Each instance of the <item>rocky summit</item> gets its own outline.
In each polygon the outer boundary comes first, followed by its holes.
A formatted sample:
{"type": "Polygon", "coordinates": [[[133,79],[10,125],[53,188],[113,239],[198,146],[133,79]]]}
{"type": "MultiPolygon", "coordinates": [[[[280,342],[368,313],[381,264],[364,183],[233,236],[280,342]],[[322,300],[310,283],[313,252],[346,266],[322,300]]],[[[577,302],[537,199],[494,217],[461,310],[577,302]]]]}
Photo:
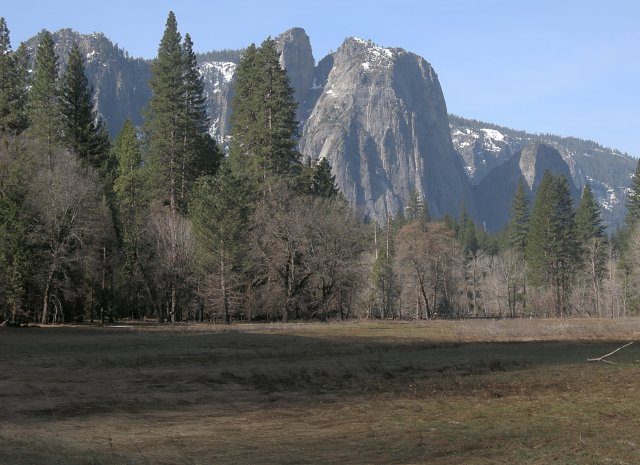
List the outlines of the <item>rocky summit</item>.
{"type": "Polygon", "coordinates": [[[315,81],[319,94],[305,123],[300,143],[300,150],[304,156],[312,159],[325,158],[331,163],[338,186],[351,203],[378,221],[384,221],[387,215],[395,216],[405,208],[414,191],[427,200],[431,213],[437,216],[458,212],[462,203],[470,204],[470,189],[450,137],[446,105],[436,73],[423,58],[400,49],[384,48],[358,38],[348,38],[338,50],[320,64],[315,81]]]}
{"type": "Polygon", "coordinates": [[[524,181],[525,191],[528,195],[529,199],[533,200],[538,189],[544,173],[548,171],[556,175],[563,175],[568,179],[575,206],[579,200],[580,194],[573,181],[569,167],[558,151],[549,145],[541,144],[532,144],[517,152],[505,162],[492,170],[478,184],[473,187],[474,198],[479,210],[479,215],[486,229],[492,232],[496,232],[505,227],[509,219],[512,199],[520,179],[524,181]]]}

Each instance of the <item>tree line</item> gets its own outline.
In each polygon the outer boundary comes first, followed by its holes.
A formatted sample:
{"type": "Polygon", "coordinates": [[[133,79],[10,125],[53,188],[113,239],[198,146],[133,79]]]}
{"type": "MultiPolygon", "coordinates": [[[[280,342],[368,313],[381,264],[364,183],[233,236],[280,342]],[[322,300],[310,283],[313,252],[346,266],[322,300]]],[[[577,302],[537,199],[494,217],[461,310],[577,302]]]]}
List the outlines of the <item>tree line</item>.
{"type": "Polygon", "coordinates": [[[5,19],[0,18],[0,304],[4,321],[49,323],[152,318],[161,321],[271,321],[371,318],[427,319],[448,317],[493,316],[623,316],[635,309],[639,274],[635,260],[640,200],[640,172],[636,175],[629,203],[628,227],[611,238],[606,237],[598,207],[588,186],[574,209],[567,178],[546,173],[534,200],[522,180],[513,200],[510,224],[502,234],[491,236],[471,220],[463,204],[458,218],[431,219],[425,198],[416,191],[401,214],[382,225],[357,217],[338,191],[328,162],[303,160],[297,149],[296,101],[286,73],[281,67],[274,39],[244,49],[237,70],[228,156],[224,155],[209,132],[204,89],[190,35],[181,36],[174,13],[169,13],[150,81],[152,96],[140,128],[128,120],[112,142],[105,124],[94,110],[94,96],[85,76],[83,57],[77,44],[71,49],[66,68],[61,73],[50,33],[42,32],[31,73],[27,71],[28,55],[23,45],[13,52],[5,19]]]}

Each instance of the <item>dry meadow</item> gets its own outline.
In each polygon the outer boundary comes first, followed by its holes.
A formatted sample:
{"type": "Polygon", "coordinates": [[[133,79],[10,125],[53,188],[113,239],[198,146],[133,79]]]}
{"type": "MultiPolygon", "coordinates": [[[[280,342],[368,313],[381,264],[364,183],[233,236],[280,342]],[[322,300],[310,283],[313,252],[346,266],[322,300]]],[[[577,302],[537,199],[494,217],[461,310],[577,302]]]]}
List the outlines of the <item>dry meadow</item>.
{"type": "Polygon", "coordinates": [[[588,361],[640,336],[640,319],[435,321],[418,323],[364,322],[333,324],[299,324],[158,326],[151,324],[129,324],[107,327],[0,328],[0,464],[48,464],[296,464],[319,463],[380,464],[637,464],[640,460],[640,342],[609,357],[616,365],[588,361]]]}

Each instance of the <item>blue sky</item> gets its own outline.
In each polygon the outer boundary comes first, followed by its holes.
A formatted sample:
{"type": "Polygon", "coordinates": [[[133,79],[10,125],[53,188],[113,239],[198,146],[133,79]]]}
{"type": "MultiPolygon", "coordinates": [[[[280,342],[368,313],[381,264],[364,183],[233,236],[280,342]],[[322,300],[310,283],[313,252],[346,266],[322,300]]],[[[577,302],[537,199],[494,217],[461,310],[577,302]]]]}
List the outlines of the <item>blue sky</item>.
{"type": "Polygon", "coordinates": [[[265,0],[188,1],[142,0],[90,2],[60,0],[56,2],[23,0],[7,2],[0,12],[7,21],[14,47],[44,28],[52,31],[68,26],[82,33],[103,32],[134,56],[154,57],[162,34],[168,10],[176,12],[180,32],[190,32],[197,51],[243,47],[296,26],[304,28],[310,37],[316,61],[337,48],[347,36],[371,39],[382,46],[401,47],[425,57],[436,68],[450,113],[529,131],[581,137],[640,156],[640,3],[636,0],[483,0],[395,0],[379,1],[317,0],[313,1],[265,0]]]}

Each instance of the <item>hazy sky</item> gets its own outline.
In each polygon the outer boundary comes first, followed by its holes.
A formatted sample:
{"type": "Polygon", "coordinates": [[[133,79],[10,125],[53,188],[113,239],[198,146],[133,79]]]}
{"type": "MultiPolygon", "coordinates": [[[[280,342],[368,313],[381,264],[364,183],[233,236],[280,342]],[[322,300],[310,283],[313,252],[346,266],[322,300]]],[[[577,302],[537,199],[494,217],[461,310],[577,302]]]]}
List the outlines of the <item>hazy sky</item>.
{"type": "Polygon", "coordinates": [[[132,55],[149,58],[155,56],[169,9],[176,13],[180,32],[190,32],[196,51],[243,47],[296,26],[304,28],[310,37],[316,61],[337,48],[348,35],[371,40],[383,46],[401,47],[425,57],[436,68],[450,113],[525,130],[586,138],[640,157],[640,3],[636,0],[422,0],[353,1],[343,0],[288,1],[284,0],[167,1],[163,0],[55,1],[6,1],[0,11],[7,21],[14,47],[44,28],[53,31],[68,26],[82,33],[102,32],[132,55]]]}

